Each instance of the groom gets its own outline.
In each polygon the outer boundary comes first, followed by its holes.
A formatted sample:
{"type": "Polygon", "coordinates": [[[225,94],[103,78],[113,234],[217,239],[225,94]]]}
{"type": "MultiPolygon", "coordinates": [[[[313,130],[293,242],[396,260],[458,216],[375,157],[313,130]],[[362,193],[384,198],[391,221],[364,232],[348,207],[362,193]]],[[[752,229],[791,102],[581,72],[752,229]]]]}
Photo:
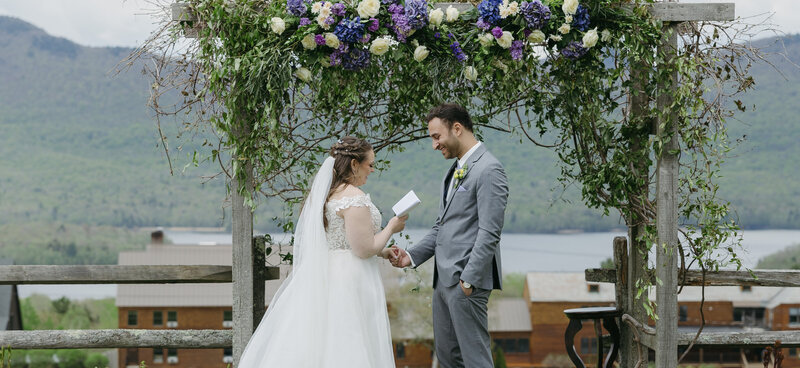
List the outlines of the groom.
{"type": "Polygon", "coordinates": [[[442,152],[445,159],[457,159],[444,177],[439,215],[430,232],[418,243],[406,251],[396,247],[396,256],[391,262],[397,267],[417,267],[435,255],[434,291],[432,300],[435,350],[441,365],[446,368],[493,368],[488,327],[487,302],[492,289],[501,289],[501,266],[499,244],[508,194],[507,179],[502,165],[473,134],[473,123],[466,108],[455,104],[443,104],[431,110],[426,118],[429,134],[433,141],[433,148],[442,152]]]}

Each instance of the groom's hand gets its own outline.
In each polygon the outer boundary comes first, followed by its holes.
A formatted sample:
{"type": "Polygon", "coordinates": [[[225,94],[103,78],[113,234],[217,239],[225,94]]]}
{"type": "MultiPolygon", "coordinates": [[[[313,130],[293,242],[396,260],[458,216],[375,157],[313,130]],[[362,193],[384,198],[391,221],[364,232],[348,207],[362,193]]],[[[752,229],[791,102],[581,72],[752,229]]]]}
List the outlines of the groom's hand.
{"type": "Polygon", "coordinates": [[[459,280],[459,283],[461,287],[463,292],[464,292],[465,296],[469,297],[472,293],[474,289],[472,288],[465,288],[464,286],[464,282],[461,280],[459,280]]]}
{"type": "Polygon", "coordinates": [[[392,246],[392,250],[396,251],[396,256],[390,259],[391,263],[394,267],[403,268],[407,267],[411,265],[411,261],[410,257],[407,252],[403,249],[396,246],[392,246]]]}

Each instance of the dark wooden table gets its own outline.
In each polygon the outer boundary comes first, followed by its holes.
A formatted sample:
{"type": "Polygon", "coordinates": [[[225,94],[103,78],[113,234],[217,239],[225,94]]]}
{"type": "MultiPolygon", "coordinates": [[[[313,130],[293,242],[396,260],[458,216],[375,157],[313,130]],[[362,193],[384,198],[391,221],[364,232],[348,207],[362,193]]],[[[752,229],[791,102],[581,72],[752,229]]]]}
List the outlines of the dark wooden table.
{"type": "Polygon", "coordinates": [[[618,354],[620,339],[620,334],[616,319],[621,315],[621,311],[615,307],[588,307],[563,310],[570,321],[565,333],[565,343],[568,355],[577,368],[585,368],[585,364],[578,355],[574,343],[574,336],[582,329],[582,320],[593,320],[598,343],[597,348],[598,362],[596,367],[611,368],[618,354]],[[610,334],[611,346],[604,362],[603,358],[603,338],[602,329],[600,325],[601,320],[603,326],[610,334]]]}

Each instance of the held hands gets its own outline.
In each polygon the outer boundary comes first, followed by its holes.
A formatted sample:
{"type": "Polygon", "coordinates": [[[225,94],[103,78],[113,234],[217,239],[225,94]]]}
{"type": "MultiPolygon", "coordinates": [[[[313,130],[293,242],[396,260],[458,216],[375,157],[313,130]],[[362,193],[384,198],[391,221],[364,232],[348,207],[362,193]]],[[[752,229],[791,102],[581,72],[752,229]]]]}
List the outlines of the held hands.
{"type": "Polygon", "coordinates": [[[383,249],[381,256],[383,257],[385,253],[386,254],[385,258],[389,259],[391,264],[395,267],[399,268],[403,268],[411,266],[411,261],[410,257],[407,252],[403,249],[396,246],[391,246],[393,247],[383,249]]]}

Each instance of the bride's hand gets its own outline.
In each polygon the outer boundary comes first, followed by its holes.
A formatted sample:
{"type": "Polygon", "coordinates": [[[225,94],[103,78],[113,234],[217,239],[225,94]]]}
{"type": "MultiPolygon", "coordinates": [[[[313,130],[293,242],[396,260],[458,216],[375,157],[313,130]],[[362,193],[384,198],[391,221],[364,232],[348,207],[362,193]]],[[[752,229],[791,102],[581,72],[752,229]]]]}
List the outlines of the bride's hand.
{"type": "Polygon", "coordinates": [[[394,247],[391,247],[383,248],[380,254],[378,255],[382,258],[387,259],[393,261],[398,257],[398,253],[397,248],[393,246],[394,247]]]}
{"type": "Polygon", "coordinates": [[[387,228],[389,228],[392,233],[397,233],[401,231],[405,228],[405,223],[408,218],[408,214],[403,216],[399,217],[396,216],[389,220],[388,225],[387,223],[387,228]]]}

